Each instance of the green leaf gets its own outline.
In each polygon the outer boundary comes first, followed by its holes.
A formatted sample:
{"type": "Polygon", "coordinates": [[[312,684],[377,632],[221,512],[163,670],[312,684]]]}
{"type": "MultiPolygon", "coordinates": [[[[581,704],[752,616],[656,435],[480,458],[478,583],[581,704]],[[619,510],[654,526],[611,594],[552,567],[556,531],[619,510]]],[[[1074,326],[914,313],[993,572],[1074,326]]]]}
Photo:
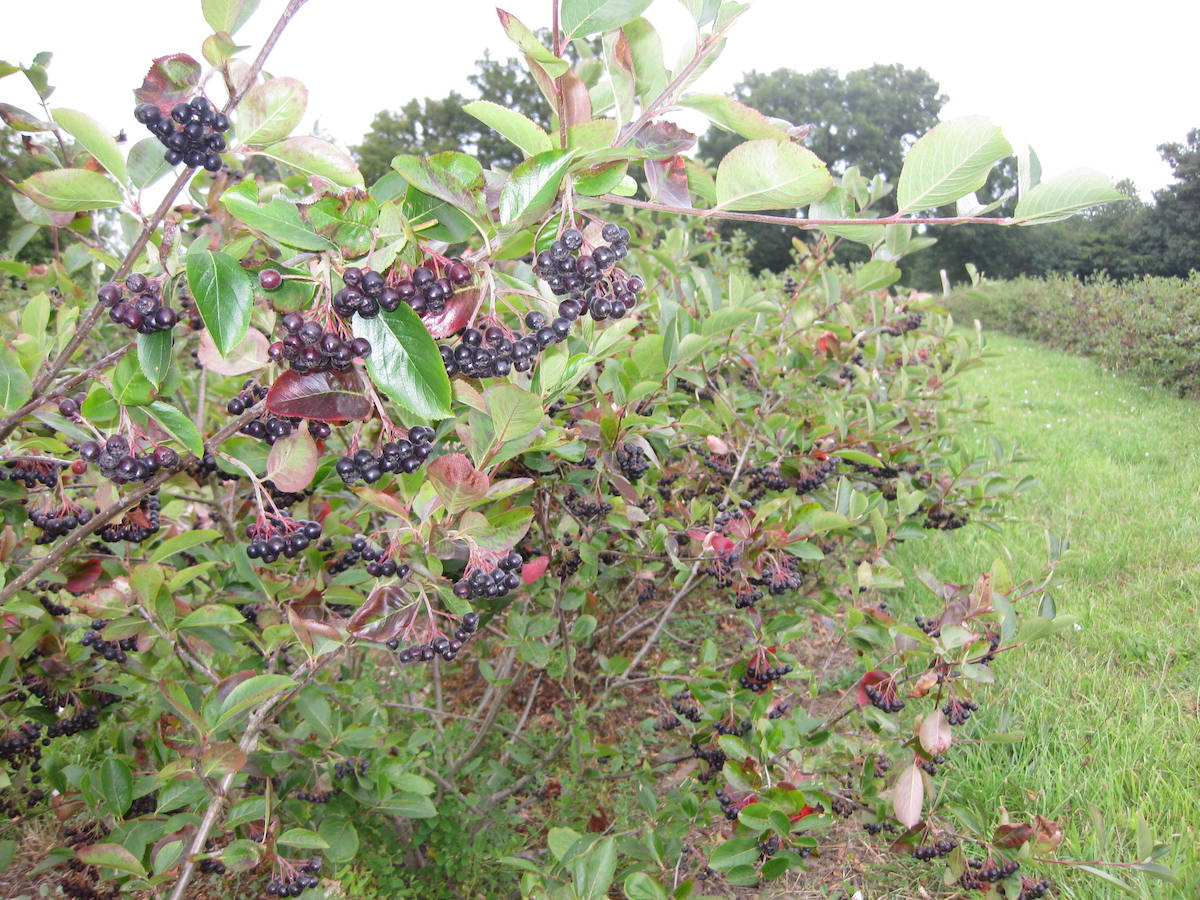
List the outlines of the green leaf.
{"type": "Polygon", "coordinates": [[[889,286],[900,279],[902,272],[896,264],[889,260],[871,260],[862,266],[855,274],[856,288],[861,291],[868,291],[875,290],[889,286]]]}
{"type": "Polygon", "coordinates": [[[580,885],[584,897],[590,900],[604,900],[612,883],[616,867],[616,840],[610,837],[600,841],[588,852],[583,865],[583,878],[580,885]]]}
{"type": "Polygon", "coordinates": [[[351,861],[356,855],[359,847],[359,839],[356,828],[351,821],[344,819],[328,816],[322,820],[318,829],[321,835],[330,845],[329,849],[326,854],[330,860],[337,862],[351,861]]]}
{"type": "Polygon", "coordinates": [[[178,625],[179,629],[221,626],[242,625],[246,621],[239,609],[223,604],[208,604],[191,611],[178,625]]]}
{"type": "Polygon", "coordinates": [[[525,223],[541,217],[552,207],[575,151],[569,150],[551,150],[538,154],[523,162],[515,168],[501,190],[499,201],[499,215],[502,224],[525,223]]]}
{"type": "Polygon", "coordinates": [[[123,817],[133,801],[133,777],[129,766],[119,758],[109,757],[100,765],[99,783],[105,807],[110,814],[117,818],[123,817]]]}
{"type": "Polygon", "coordinates": [[[156,400],[148,404],[145,408],[147,413],[158,422],[160,426],[181,444],[190,452],[197,456],[203,456],[203,445],[200,433],[192,421],[181,412],[163,401],[156,400]]]}
{"type": "Polygon", "coordinates": [[[561,8],[561,26],[565,36],[568,40],[622,27],[640,16],[650,4],[651,0],[563,0],[561,8]]]}
{"type": "Polygon", "coordinates": [[[433,818],[438,812],[429,797],[413,793],[400,791],[386,798],[379,804],[379,810],[388,814],[408,818],[433,818]]]}
{"type": "Polygon", "coordinates": [[[669,896],[667,892],[659,883],[643,872],[634,872],[627,877],[623,884],[623,890],[628,900],[668,900],[669,896]]]}
{"type": "Polygon", "coordinates": [[[481,100],[464,105],[463,111],[479,120],[518,147],[529,157],[551,149],[552,145],[549,137],[541,127],[519,111],[488,101],[481,100]]]}
{"type": "Polygon", "coordinates": [[[343,187],[363,186],[363,178],[352,158],[329,142],[319,138],[308,136],[296,136],[271,145],[256,151],[260,154],[288,166],[304,175],[323,178],[343,187]]]}
{"type": "Polygon", "coordinates": [[[52,115],[58,125],[74,137],[109,173],[122,182],[127,179],[126,164],[118,145],[106,129],[97,121],[84,113],[64,108],[54,109],[52,115]]]}
{"type": "Polygon", "coordinates": [[[32,385],[31,380],[22,367],[15,353],[6,347],[0,344],[0,410],[9,411],[17,409],[32,397],[32,385]]]}
{"type": "Polygon", "coordinates": [[[174,168],[165,162],[163,146],[152,136],[139,141],[132,146],[129,152],[127,162],[129,179],[135,188],[144,188],[160,179],[174,168]]]}
{"type": "Polygon", "coordinates": [[[68,212],[85,211],[119,206],[121,202],[121,192],[118,186],[106,176],[84,169],[56,169],[33,174],[18,185],[22,192],[37,205],[49,210],[68,212]]]}
{"type": "Polygon", "coordinates": [[[218,31],[204,39],[202,46],[202,56],[215,68],[220,68],[239,51],[247,49],[247,45],[239,45],[234,41],[229,33],[224,31],[218,31]]]}
{"type": "Polygon", "coordinates": [[[240,342],[248,330],[253,299],[253,291],[250,278],[236,259],[223,253],[204,249],[202,241],[195,241],[186,257],[186,270],[188,285],[203,320],[221,354],[227,356],[240,342]]]}
{"type": "Polygon", "coordinates": [[[314,228],[333,239],[345,257],[356,257],[364,254],[371,249],[373,240],[377,240],[377,227],[380,211],[378,205],[368,197],[325,196],[306,209],[314,228]]]}
{"type": "Polygon", "coordinates": [[[833,186],[833,179],[826,167],[812,152],[789,142],[760,139],[746,142],[736,147],[725,156],[718,168],[716,179],[716,198],[718,208],[747,211],[799,207],[820,199],[833,186]]]}
{"type": "Polygon", "coordinates": [[[759,853],[757,836],[744,836],[726,841],[714,849],[709,859],[709,864],[712,868],[720,870],[728,870],[736,866],[751,864],[758,859],[759,853]]]}
{"type": "Polygon", "coordinates": [[[469,216],[474,214],[478,206],[476,197],[456,172],[434,161],[411,155],[398,155],[392,161],[391,166],[414,187],[424,193],[448,203],[461,213],[469,216]]]}
{"type": "Polygon", "coordinates": [[[6,103],[0,103],[0,120],[16,131],[33,132],[48,131],[51,126],[24,110],[6,103]]]}
{"type": "Polygon", "coordinates": [[[274,674],[264,674],[252,677],[234,687],[222,702],[217,720],[212,727],[214,732],[239,715],[252,707],[257,706],[295,685],[294,681],[286,675],[274,674]]]}
{"type": "Polygon", "coordinates": [[[922,136],[914,145],[905,159],[897,185],[897,200],[900,214],[935,208],[955,201],[981,188],[994,164],[1012,153],[1012,148],[999,129],[987,117],[976,116],[941,123],[922,136]]]}
{"type": "Polygon", "coordinates": [[[144,406],[152,400],[156,393],[155,388],[141,372],[136,354],[128,354],[118,363],[112,378],[114,397],[121,406],[144,406]]]}
{"type": "Polygon", "coordinates": [[[541,398],[514,384],[502,383],[491,388],[484,394],[491,421],[494,445],[522,438],[530,434],[540,425],[545,414],[541,398]]]}
{"type": "Polygon", "coordinates": [[[514,16],[498,7],[497,12],[502,27],[508,36],[530,59],[534,63],[553,79],[559,77],[569,70],[570,64],[553,53],[540,42],[535,34],[514,16]]]}
{"type": "Polygon", "coordinates": [[[758,111],[724,95],[712,94],[699,94],[686,97],[679,101],[679,105],[699,111],[720,128],[739,134],[748,140],[761,139],[770,139],[780,141],[789,141],[790,137],[785,129],[772,123],[768,118],[758,111]]]}
{"type": "Polygon", "coordinates": [[[255,185],[250,182],[245,182],[221,195],[221,203],[232,216],[253,230],[278,243],[304,250],[319,251],[336,249],[336,244],[315,232],[310,224],[303,220],[296,205],[278,196],[265,205],[259,205],[255,185]]]}
{"type": "Polygon", "coordinates": [[[202,0],[202,9],[205,20],[215,32],[226,32],[232,35],[246,22],[259,6],[259,0],[202,0]]]}
{"type": "Polygon", "coordinates": [[[1063,220],[1086,208],[1123,199],[1123,195],[1113,187],[1110,179],[1101,173],[1088,169],[1076,169],[1039,184],[1020,196],[1014,212],[1014,218],[1022,225],[1041,224],[1063,220]]]}
{"type": "Polygon", "coordinates": [[[285,846],[307,849],[323,850],[329,848],[329,842],[315,832],[302,828],[291,828],[276,838],[276,843],[285,846]]]}
{"type": "Polygon", "coordinates": [[[424,419],[441,419],[450,417],[450,383],[437,345],[416,313],[406,304],[402,304],[393,312],[383,312],[372,320],[354,316],[353,325],[354,336],[367,338],[372,346],[372,354],[366,360],[368,372],[375,384],[394,401],[424,419]]]}
{"type": "Polygon", "coordinates": [[[162,542],[149,557],[149,562],[154,563],[160,562],[174,555],[199,545],[214,542],[221,538],[220,532],[212,529],[201,529],[199,530],[185,532],[162,542]]]}
{"type": "Polygon", "coordinates": [[[633,65],[635,80],[635,89],[640,102],[644,106],[664,92],[668,83],[669,73],[664,63],[663,49],[660,37],[651,24],[645,18],[637,18],[625,25],[623,31],[628,42],[633,65]]]}
{"type": "Polygon", "coordinates": [[[248,92],[239,107],[236,128],[237,137],[247,145],[261,146],[286,139],[302,120],[307,105],[308,93],[303,83],[293,77],[277,77],[259,84],[248,92]]]}
{"type": "Polygon", "coordinates": [[[86,864],[101,867],[108,867],[140,877],[144,877],[147,872],[136,857],[123,846],[116,844],[95,844],[78,849],[75,854],[77,859],[86,864]]]}
{"type": "Polygon", "coordinates": [[[137,338],[137,357],[142,373],[155,388],[160,388],[169,371],[173,360],[172,353],[172,332],[168,330],[145,334],[139,334],[137,338]]]}

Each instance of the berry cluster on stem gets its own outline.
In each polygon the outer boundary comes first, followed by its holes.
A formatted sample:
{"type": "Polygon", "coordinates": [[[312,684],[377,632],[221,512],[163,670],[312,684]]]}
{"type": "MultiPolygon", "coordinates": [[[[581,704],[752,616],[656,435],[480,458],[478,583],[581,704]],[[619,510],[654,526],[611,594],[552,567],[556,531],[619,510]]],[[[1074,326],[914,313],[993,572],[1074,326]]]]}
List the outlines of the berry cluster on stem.
{"type": "Polygon", "coordinates": [[[222,168],[221,152],[227,147],[224,135],[231,123],[226,115],[217,111],[211,102],[200,95],[188,101],[175,104],[168,115],[152,103],[142,103],[134,111],[134,119],[144,125],[165,147],[165,160],[171,167],[183,161],[190,168],[202,168],[215,173],[222,168]]]}

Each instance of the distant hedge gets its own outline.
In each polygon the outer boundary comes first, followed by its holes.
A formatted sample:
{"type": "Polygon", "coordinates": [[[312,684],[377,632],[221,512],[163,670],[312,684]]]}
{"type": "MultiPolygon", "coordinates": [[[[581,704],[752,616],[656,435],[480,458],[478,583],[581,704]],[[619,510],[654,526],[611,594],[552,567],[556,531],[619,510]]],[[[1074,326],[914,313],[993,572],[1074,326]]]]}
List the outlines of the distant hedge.
{"type": "Polygon", "coordinates": [[[1033,339],[1063,350],[1095,358],[1105,367],[1174,388],[1182,396],[1200,396],[1200,273],[1193,271],[1188,279],[1153,277],[1120,283],[1101,278],[1085,280],[1060,275],[1037,278],[1024,277],[1004,282],[989,282],[947,299],[945,305],[960,323],[978,319],[986,328],[1033,339]]]}

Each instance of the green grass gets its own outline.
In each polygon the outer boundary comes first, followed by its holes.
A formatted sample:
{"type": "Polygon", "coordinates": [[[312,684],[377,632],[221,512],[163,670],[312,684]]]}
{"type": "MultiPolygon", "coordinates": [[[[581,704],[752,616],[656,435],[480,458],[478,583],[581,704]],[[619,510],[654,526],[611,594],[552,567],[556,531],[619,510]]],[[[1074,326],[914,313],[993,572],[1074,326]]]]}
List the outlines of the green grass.
{"type": "Polygon", "coordinates": [[[959,745],[951,750],[957,800],[981,813],[1004,806],[1016,822],[1038,813],[1061,822],[1067,838],[1058,856],[1080,860],[1137,861],[1137,817],[1169,851],[1158,861],[1178,871],[1184,883],[1178,887],[1128,870],[1106,869],[1132,886],[1129,894],[1094,877],[1054,867],[1059,897],[1196,897],[1200,891],[1200,659],[1196,638],[1200,612],[1200,405],[1107,373],[1094,363],[1009,337],[988,335],[988,347],[999,355],[965,379],[964,389],[990,397],[992,424],[977,427],[971,438],[1015,440],[1028,457],[1019,469],[1040,482],[1009,510],[1020,521],[1005,525],[1001,536],[980,528],[963,528],[948,541],[903,547],[902,562],[925,565],[947,581],[970,581],[1008,546],[1017,578],[1035,574],[1046,561],[1045,531],[1070,539],[1070,548],[1057,572],[1052,594],[1059,614],[1078,617],[1078,632],[1038,642],[997,663],[1004,688],[957,736],[969,738],[992,730],[1025,732],[1022,743],[959,745]]]}

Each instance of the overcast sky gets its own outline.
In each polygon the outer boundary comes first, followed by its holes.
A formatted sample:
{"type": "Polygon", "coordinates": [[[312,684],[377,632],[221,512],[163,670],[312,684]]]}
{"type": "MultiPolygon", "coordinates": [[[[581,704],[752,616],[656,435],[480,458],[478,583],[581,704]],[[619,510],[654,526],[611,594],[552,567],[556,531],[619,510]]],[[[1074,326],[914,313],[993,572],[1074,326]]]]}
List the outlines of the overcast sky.
{"type": "MultiPolygon", "coordinates": [[[[801,0],[756,0],[733,30],[725,53],[693,90],[725,93],[746,70],[833,68],[843,72],[883,62],[927,69],[950,98],[941,118],[980,114],[992,118],[1015,146],[1030,144],[1039,153],[1047,177],[1078,165],[1097,169],[1114,178],[1133,178],[1144,198],[1172,181],[1155,148],[1159,143],[1184,141],[1188,129],[1200,126],[1196,36],[1200,31],[1200,2],[1177,0],[1145,0],[1135,3],[1010,0],[988,4],[965,0],[860,0],[842,5],[801,0]]],[[[494,56],[512,55],[513,48],[499,27],[492,3],[473,0],[386,2],[367,0],[308,0],[267,62],[270,72],[300,77],[310,89],[309,120],[347,146],[358,142],[377,110],[398,108],[411,98],[442,97],[454,88],[466,93],[474,61],[489,49],[494,56]]],[[[51,83],[58,87],[51,103],[90,112],[115,132],[124,127],[136,138],[145,133],[132,120],[133,96],[152,57],[183,51],[200,59],[200,43],[207,34],[199,0],[63,0],[41,3],[0,0],[0,60],[27,64],[38,50],[52,50],[51,83]]],[[[676,0],[656,0],[646,14],[663,36],[669,62],[691,39],[690,19],[676,0]]],[[[283,0],[266,0],[238,36],[240,44],[261,42],[283,5],[283,0]]],[[[502,5],[532,28],[549,24],[551,0],[503,0],[502,5]]],[[[21,75],[0,80],[0,99],[36,113],[36,101],[21,75]]]]}

